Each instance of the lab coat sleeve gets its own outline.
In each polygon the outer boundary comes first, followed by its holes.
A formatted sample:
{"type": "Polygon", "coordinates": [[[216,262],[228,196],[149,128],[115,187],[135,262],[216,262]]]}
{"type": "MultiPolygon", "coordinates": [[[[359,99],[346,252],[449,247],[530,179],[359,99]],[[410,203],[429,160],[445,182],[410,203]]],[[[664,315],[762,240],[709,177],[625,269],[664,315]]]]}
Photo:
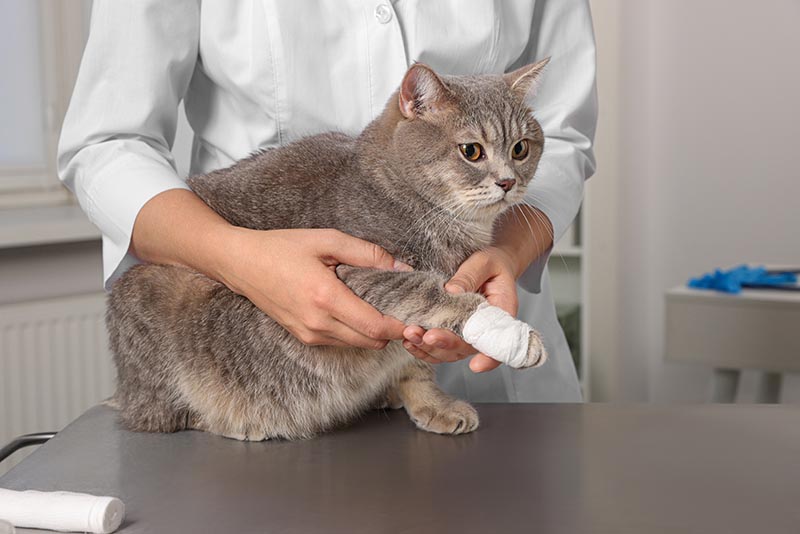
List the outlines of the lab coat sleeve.
{"type": "MultiPolygon", "coordinates": [[[[538,89],[531,98],[534,115],[542,126],[545,136],[544,151],[526,198],[527,202],[545,214],[553,226],[555,243],[563,235],[576,216],[582,200],[585,180],[594,172],[595,162],[592,148],[597,116],[595,45],[590,9],[588,0],[537,0],[532,22],[530,43],[518,67],[550,56],[551,60],[543,74],[538,89]]],[[[539,293],[542,274],[552,248],[535,260],[519,279],[519,284],[528,291],[539,293]]]]}
{"type": "Polygon", "coordinates": [[[128,267],[137,262],[128,251],[135,219],[142,206],[154,196],[169,189],[188,188],[178,176],[170,149],[174,140],[179,104],[187,88],[196,64],[199,33],[199,6],[197,0],[95,0],[93,4],[90,32],[72,97],[62,130],[58,151],[58,170],[61,180],[75,195],[89,218],[103,233],[104,278],[106,287],[128,267]]]}

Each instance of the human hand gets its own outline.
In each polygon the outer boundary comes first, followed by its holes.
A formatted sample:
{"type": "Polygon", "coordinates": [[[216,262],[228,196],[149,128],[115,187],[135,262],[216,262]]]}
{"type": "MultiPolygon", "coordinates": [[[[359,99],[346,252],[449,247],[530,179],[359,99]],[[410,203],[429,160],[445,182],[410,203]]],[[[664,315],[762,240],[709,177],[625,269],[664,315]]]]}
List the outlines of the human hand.
{"type": "MultiPolygon", "coordinates": [[[[490,303],[503,309],[512,315],[516,315],[518,304],[515,281],[518,263],[510,253],[498,247],[491,247],[471,255],[460,267],[452,279],[444,286],[449,293],[479,292],[485,296],[490,303]]],[[[421,326],[408,326],[403,332],[404,339],[403,346],[414,356],[430,363],[453,362],[467,357],[478,352],[450,330],[432,329],[426,332],[421,326]]],[[[501,363],[479,352],[470,362],[470,369],[474,372],[483,372],[493,370],[501,363]]]]}
{"type": "Polygon", "coordinates": [[[246,297],[303,343],[310,345],[354,346],[369,349],[380,349],[386,346],[388,340],[401,339],[405,325],[397,319],[382,314],[354,294],[335,274],[335,266],[341,263],[355,266],[394,270],[411,270],[409,266],[397,261],[381,247],[333,229],[298,229],[261,231],[231,227],[223,246],[223,256],[216,276],[232,290],[246,297]]]}
{"type": "MultiPolygon", "coordinates": [[[[507,211],[498,222],[493,246],[470,256],[444,288],[453,293],[470,291],[482,293],[490,303],[503,309],[512,315],[516,315],[518,304],[515,282],[533,260],[553,245],[553,228],[547,216],[539,210],[528,205],[518,205],[507,211]]],[[[427,332],[419,326],[409,326],[404,331],[403,346],[415,357],[433,363],[457,361],[476,353],[474,349],[451,331],[440,329],[433,329],[427,332]]],[[[483,354],[477,354],[470,362],[470,369],[474,372],[484,372],[497,368],[501,363],[483,354]]]]}

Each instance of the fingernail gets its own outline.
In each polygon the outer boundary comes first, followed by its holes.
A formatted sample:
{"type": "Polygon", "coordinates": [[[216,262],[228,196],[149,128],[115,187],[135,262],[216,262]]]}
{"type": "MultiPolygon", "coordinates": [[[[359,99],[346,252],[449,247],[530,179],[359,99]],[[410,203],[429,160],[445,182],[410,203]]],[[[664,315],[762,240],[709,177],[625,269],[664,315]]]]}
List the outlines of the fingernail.
{"type": "Polygon", "coordinates": [[[451,293],[464,293],[465,289],[459,285],[455,284],[446,284],[445,287],[446,291],[447,291],[451,293]]]}
{"type": "Polygon", "coordinates": [[[395,259],[393,265],[393,271],[408,272],[413,271],[412,267],[400,261],[395,259]]]}
{"type": "Polygon", "coordinates": [[[418,335],[413,335],[406,339],[415,345],[419,345],[423,343],[423,338],[418,335]]]}

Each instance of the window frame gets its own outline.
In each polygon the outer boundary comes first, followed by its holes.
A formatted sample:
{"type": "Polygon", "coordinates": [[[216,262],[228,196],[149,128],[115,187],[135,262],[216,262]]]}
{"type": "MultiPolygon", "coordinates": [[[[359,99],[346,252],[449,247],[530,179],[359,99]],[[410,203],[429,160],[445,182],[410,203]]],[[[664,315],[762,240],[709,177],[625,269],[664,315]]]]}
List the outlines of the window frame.
{"type": "Polygon", "coordinates": [[[60,130],[70,99],[88,34],[90,1],[28,0],[36,2],[39,25],[39,66],[42,83],[42,94],[44,153],[44,165],[12,166],[0,165],[0,209],[35,206],[72,204],[76,202],[57,177],[56,156],[60,130]]]}

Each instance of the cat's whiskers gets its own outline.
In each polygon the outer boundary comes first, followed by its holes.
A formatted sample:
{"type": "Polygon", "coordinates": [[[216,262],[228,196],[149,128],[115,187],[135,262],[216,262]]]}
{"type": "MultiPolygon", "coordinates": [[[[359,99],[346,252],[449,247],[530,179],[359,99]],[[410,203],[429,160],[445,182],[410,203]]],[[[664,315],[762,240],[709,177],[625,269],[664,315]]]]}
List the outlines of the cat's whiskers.
{"type": "MultiPolygon", "coordinates": [[[[421,216],[416,219],[403,234],[400,238],[394,240],[396,248],[402,244],[402,248],[399,255],[401,259],[405,256],[409,246],[413,244],[418,235],[424,232],[428,233],[428,238],[424,240],[425,249],[422,255],[426,257],[433,252],[433,241],[437,236],[437,232],[430,232],[441,224],[448,221],[448,219],[455,220],[459,218],[458,208],[460,203],[458,199],[448,199],[442,203],[430,203],[431,207],[421,216]]],[[[397,180],[401,180],[398,175],[391,167],[386,167],[384,170],[393,176],[397,180]]],[[[423,195],[417,195],[422,199],[424,199],[423,195]]]]}
{"type": "MultiPolygon", "coordinates": [[[[398,245],[404,241],[403,247],[399,255],[402,259],[410,244],[412,244],[417,235],[423,232],[428,231],[433,227],[435,228],[441,220],[447,219],[451,212],[447,208],[454,207],[456,203],[453,199],[442,205],[434,205],[424,214],[418,218],[415,223],[410,226],[399,239],[394,241],[398,245]],[[426,220],[432,218],[430,221],[426,220]]],[[[430,242],[431,240],[425,240],[430,242]]]]}
{"type": "MultiPolygon", "coordinates": [[[[532,208],[532,216],[536,217],[539,222],[542,223],[542,227],[545,227],[549,224],[545,217],[536,206],[533,206],[529,201],[525,200],[521,203],[531,208],[532,208]]],[[[569,266],[566,260],[562,254],[557,254],[565,268],[568,273],[570,272],[569,266]]],[[[537,241],[537,248],[540,248],[538,240],[537,241]]],[[[535,235],[535,232],[531,228],[531,232],[535,235]]],[[[541,237],[545,240],[545,235],[541,237]]],[[[531,195],[535,200],[535,196],[531,195]]],[[[525,214],[523,211],[523,217],[525,214]]]]}
{"type": "Polygon", "coordinates": [[[417,220],[418,224],[412,224],[399,239],[395,240],[396,246],[398,246],[402,243],[402,248],[399,254],[399,259],[404,259],[409,246],[412,244],[418,235],[426,230],[426,226],[425,222],[428,217],[431,216],[435,219],[442,216],[442,212],[430,213],[439,208],[438,205],[417,220]]]}
{"type": "Polygon", "coordinates": [[[514,212],[515,216],[519,219],[520,215],[525,222],[528,227],[535,244],[536,244],[537,250],[541,249],[541,245],[539,241],[539,237],[534,230],[527,216],[526,211],[528,210],[519,210],[515,209],[514,212]]]}
{"type": "MultiPolygon", "coordinates": [[[[543,226],[547,226],[549,224],[544,215],[537,209],[535,209],[534,213],[539,219],[542,223],[543,226]]],[[[562,254],[557,254],[561,261],[564,266],[567,273],[570,273],[570,269],[568,264],[566,260],[562,254]]],[[[552,244],[555,245],[555,243],[552,244]]]]}
{"type": "MultiPolygon", "coordinates": [[[[473,203],[463,204],[462,214],[467,215],[462,222],[467,235],[473,238],[477,237],[479,242],[486,244],[492,240],[492,228],[495,217],[485,221],[486,224],[482,224],[483,221],[477,220],[476,215],[479,211],[479,207],[473,203]]],[[[487,217],[482,218],[487,219],[487,217]]]]}
{"type": "Polygon", "coordinates": [[[446,216],[440,217],[426,226],[430,238],[425,242],[425,257],[432,255],[435,249],[434,244],[434,240],[444,238],[447,234],[452,226],[458,221],[463,210],[463,205],[452,199],[446,216]]]}
{"type": "Polygon", "coordinates": [[[466,203],[456,203],[449,212],[450,217],[438,217],[430,224],[425,229],[429,231],[431,237],[423,244],[424,248],[422,253],[423,257],[427,259],[435,253],[436,249],[436,242],[443,239],[449,240],[451,231],[457,231],[462,238],[466,238],[472,241],[477,239],[479,243],[488,243],[491,239],[491,231],[487,231],[475,223],[472,219],[472,215],[475,210],[474,206],[466,203]]]}

